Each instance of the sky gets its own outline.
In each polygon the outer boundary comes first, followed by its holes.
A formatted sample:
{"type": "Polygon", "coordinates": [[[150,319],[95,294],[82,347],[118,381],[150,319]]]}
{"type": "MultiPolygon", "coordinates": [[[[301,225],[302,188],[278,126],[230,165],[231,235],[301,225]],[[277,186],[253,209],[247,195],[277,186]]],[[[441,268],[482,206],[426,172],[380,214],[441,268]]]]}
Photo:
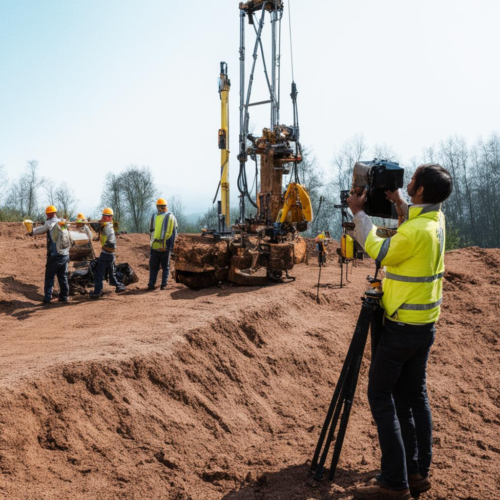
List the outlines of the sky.
{"type": "MultiPolygon", "coordinates": [[[[217,88],[220,61],[227,61],[232,85],[230,95],[230,170],[232,205],[238,201],[236,184],[239,123],[239,0],[194,0],[183,2],[171,0],[0,0],[0,164],[5,166],[11,181],[22,172],[27,160],[37,159],[43,176],[69,185],[75,190],[79,210],[90,211],[98,208],[106,172],[120,173],[127,165],[150,166],[162,196],[182,198],[187,213],[202,212],[211,205],[220,176],[220,152],[216,144],[220,121],[220,103],[217,88]]],[[[500,66],[498,62],[500,5],[499,0],[325,0],[309,1],[287,0],[282,25],[282,123],[292,124],[290,93],[291,69],[289,22],[292,32],[294,78],[299,90],[298,101],[302,143],[313,151],[320,165],[328,172],[334,152],[356,134],[363,134],[368,144],[388,144],[407,161],[422,154],[422,149],[456,134],[470,142],[500,130],[500,66]]],[[[262,69],[258,60],[252,101],[267,100],[262,69]]],[[[256,132],[269,125],[268,110],[252,108],[250,123],[256,132]]],[[[247,23],[247,75],[255,38],[247,23]]],[[[264,43],[269,47],[269,18],[266,19],[264,43]]]]}

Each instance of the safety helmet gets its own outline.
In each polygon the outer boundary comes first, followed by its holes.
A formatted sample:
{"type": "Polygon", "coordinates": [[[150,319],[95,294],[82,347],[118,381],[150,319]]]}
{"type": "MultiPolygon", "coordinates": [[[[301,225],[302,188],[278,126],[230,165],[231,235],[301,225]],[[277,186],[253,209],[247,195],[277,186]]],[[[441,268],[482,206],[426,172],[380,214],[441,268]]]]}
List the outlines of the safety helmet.
{"type": "Polygon", "coordinates": [[[166,200],[163,198],[159,198],[156,203],[157,206],[166,206],[167,204],[166,200]]]}
{"type": "Polygon", "coordinates": [[[102,212],[102,215],[107,216],[113,216],[114,214],[113,210],[111,208],[107,207],[108,208],[104,208],[102,212]]]}
{"type": "Polygon", "coordinates": [[[47,206],[47,207],[45,211],[45,214],[48,214],[57,213],[57,210],[55,206],[51,205],[47,206]]]}
{"type": "Polygon", "coordinates": [[[84,214],[82,213],[78,213],[76,218],[81,220],[82,220],[86,221],[84,220],[86,219],[84,214]]]}

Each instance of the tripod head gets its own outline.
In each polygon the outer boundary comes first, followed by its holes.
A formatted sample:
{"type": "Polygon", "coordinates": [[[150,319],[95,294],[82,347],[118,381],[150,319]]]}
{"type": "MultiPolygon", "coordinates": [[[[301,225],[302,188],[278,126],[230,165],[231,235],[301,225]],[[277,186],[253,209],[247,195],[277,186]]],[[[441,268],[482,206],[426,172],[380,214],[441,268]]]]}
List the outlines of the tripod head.
{"type": "Polygon", "coordinates": [[[375,277],[367,276],[367,280],[370,286],[366,292],[365,290],[365,296],[364,300],[368,300],[375,301],[377,304],[383,296],[382,285],[382,279],[378,278],[378,273],[380,269],[380,263],[377,260],[376,263],[375,277]]]}

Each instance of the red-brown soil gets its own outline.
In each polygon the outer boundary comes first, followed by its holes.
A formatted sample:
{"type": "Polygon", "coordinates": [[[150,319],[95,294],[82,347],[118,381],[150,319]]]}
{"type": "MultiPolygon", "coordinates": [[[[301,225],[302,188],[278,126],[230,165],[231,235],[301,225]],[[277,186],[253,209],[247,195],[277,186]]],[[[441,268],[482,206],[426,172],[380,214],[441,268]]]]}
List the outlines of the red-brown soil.
{"type": "MultiPolygon", "coordinates": [[[[74,297],[68,305],[41,306],[46,240],[26,238],[22,226],[4,223],[0,227],[0,499],[224,499],[228,500],[351,499],[354,488],[372,476],[379,463],[378,442],[365,395],[370,351],[368,346],[335,484],[314,482],[308,473],[307,460],[311,458],[359,311],[366,275],[374,270],[372,262],[359,262],[346,289],[338,289],[339,270],[333,259],[323,271],[319,305],[316,301],[318,269],[314,258],[292,270],[297,282],[258,288],[227,286],[194,292],[171,281],[167,291],[146,292],[148,241],[147,235],[118,236],[118,262],[129,261],[141,279],[120,297],[107,288],[105,298],[94,303],[83,297],[74,297]]],[[[500,249],[469,248],[448,253],[443,312],[429,366],[429,391],[434,413],[435,449],[431,489],[421,499],[500,499],[499,311],[500,249]]]]}

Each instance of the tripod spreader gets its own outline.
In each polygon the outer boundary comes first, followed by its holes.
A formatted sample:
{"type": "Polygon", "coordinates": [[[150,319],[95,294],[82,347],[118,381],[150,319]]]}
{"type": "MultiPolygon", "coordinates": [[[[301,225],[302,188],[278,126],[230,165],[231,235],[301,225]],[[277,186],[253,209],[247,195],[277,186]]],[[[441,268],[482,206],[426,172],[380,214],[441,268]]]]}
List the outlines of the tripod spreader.
{"type": "Polygon", "coordinates": [[[311,470],[315,473],[314,478],[320,481],[323,477],[323,472],[331,444],[334,438],[337,425],[340,418],[340,423],[335,442],[329,476],[330,481],[334,478],[342,447],[355,394],[361,364],[370,326],[372,334],[372,354],[379,338],[377,314],[380,309],[379,304],[383,294],[381,287],[381,280],[377,278],[379,268],[377,264],[375,278],[367,277],[370,287],[366,292],[352,339],[327,413],[314,454],[311,465],[311,470]]]}

